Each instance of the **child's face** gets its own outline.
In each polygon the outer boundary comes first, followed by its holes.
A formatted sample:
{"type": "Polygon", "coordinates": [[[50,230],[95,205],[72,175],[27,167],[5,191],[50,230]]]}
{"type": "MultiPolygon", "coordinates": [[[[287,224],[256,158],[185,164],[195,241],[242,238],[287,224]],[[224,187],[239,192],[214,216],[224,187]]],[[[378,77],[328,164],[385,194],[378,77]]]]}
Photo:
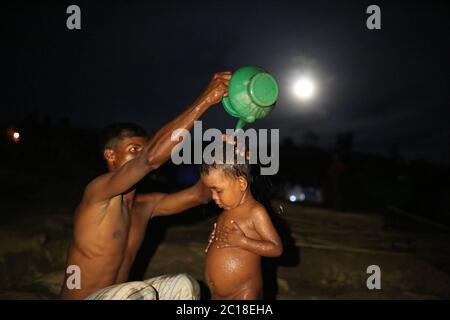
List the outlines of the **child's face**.
{"type": "Polygon", "coordinates": [[[216,169],[211,168],[207,174],[203,174],[201,177],[203,184],[210,189],[212,194],[212,198],[219,207],[228,210],[232,209],[238,206],[247,188],[247,180],[243,177],[233,177],[225,174],[220,168],[216,169]]]}

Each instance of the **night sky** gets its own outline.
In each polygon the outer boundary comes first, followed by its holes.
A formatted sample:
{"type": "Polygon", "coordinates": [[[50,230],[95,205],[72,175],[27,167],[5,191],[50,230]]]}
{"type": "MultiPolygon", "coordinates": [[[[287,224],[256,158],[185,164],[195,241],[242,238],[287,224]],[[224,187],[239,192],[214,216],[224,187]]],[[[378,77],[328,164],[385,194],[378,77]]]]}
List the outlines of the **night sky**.
{"type": "MultiPolygon", "coordinates": [[[[280,99],[271,115],[252,127],[279,128],[281,137],[291,137],[300,144],[306,131],[314,131],[319,137],[318,145],[332,149],[337,133],[351,131],[355,134],[354,147],[356,151],[386,153],[393,144],[397,144],[402,155],[412,158],[420,157],[445,164],[450,164],[450,114],[449,59],[450,6],[444,2],[374,1],[126,1],[119,2],[80,1],[26,2],[19,0],[1,4],[1,76],[0,124],[14,123],[33,111],[48,114],[56,121],[67,116],[75,126],[100,127],[116,121],[134,121],[154,131],[180,112],[202,92],[214,72],[234,69],[249,64],[260,65],[276,76],[280,84],[280,99]],[[313,75],[318,85],[317,97],[306,104],[293,97],[291,86],[296,77],[306,72],[313,75]],[[81,7],[81,30],[67,30],[66,25],[66,7],[74,3],[81,7]],[[367,30],[366,25],[366,7],[375,3],[381,7],[381,30],[367,30]]],[[[204,127],[232,128],[237,120],[226,114],[220,104],[203,116],[204,127]]]]}

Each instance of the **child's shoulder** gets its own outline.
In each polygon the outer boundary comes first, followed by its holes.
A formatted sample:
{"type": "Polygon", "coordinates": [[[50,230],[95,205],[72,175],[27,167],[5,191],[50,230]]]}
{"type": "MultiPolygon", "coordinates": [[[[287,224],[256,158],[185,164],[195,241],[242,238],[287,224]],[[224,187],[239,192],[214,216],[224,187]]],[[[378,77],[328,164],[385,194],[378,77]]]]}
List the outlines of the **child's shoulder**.
{"type": "Polygon", "coordinates": [[[250,213],[253,215],[266,215],[268,214],[266,208],[259,202],[255,200],[250,204],[250,213]]]}

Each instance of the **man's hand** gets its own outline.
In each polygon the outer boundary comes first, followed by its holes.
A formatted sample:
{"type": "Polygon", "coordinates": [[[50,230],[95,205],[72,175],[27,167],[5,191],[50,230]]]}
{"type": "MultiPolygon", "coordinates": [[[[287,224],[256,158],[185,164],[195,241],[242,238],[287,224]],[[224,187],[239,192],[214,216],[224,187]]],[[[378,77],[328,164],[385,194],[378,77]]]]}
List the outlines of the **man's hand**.
{"type": "Polygon", "coordinates": [[[216,240],[217,244],[217,248],[240,247],[247,236],[245,234],[237,223],[233,220],[231,220],[232,227],[230,228],[224,226],[219,230],[217,230],[216,240]]]}
{"type": "Polygon", "coordinates": [[[215,73],[207,88],[201,96],[201,97],[207,104],[212,105],[219,103],[223,97],[228,95],[228,89],[230,78],[231,80],[232,73],[228,71],[224,72],[215,73]]]}

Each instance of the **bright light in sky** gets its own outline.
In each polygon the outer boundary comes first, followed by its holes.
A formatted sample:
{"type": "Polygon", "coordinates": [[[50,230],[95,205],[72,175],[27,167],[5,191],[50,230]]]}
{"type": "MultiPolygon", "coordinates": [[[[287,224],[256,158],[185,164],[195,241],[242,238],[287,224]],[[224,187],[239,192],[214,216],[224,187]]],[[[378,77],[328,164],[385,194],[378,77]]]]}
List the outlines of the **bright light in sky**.
{"type": "Polygon", "coordinates": [[[316,89],[315,83],[310,79],[308,78],[300,78],[295,82],[293,87],[294,93],[297,97],[303,100],[308,100],[312,98],[314,96],[316,89]]]}

